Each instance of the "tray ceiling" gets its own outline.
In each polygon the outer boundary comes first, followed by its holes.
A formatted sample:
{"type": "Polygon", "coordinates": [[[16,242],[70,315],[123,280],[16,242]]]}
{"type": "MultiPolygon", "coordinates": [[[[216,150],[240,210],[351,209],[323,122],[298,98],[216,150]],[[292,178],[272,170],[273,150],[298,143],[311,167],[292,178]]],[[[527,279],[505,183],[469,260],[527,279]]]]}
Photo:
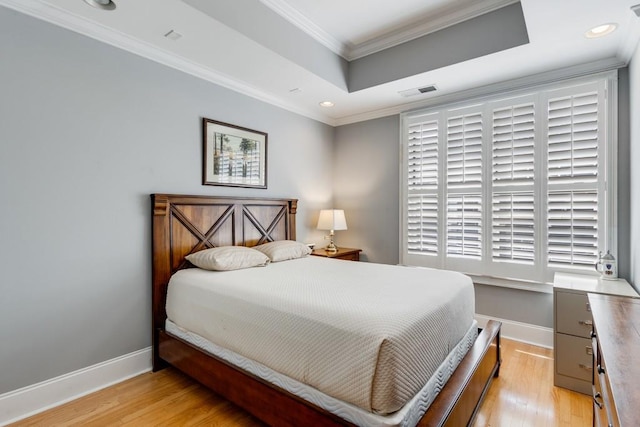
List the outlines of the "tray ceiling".
{"type": "MultiPolygon", "coordinates": [[[[91,7],[82,0],[0,0],[0,4],[124,49],[231,89],[333,126],[392,114],[462,96],[470,96],[509,81],[526,82],[533,75],[552,72],[554,76],[568,76],[620,67],[628,63],[640,36],[640,20],[631,8],[639,0],[524,0],[517,2],[506,0],[352,0],[348,1],[278,0],[135,0],[114,0],[117,9],[108,12],[91,7]],[[349,90],[349,65],[361,60],[406,50],[397,67],[403,66],[403,58],[411,58],[409,46],[422,36],[431,47],[435,42],[429,36],[468,22],[476,16],[486,14],[515,3],[520,4],[529,42],[473,57],[464,58],[429,69],[412,70],[410,75],[394,77],[359,90],[349,90]],[[589,39],[584,36],[587,30],[604,23],[617,23],[617,30],[603,38],[589,39]],[[438,90],[421,93],[418,88],[432,85],[438,90]],[[322,108],[319,103],[326,100],[334,102],[333,108],[322,108]],[[173,31],[173,38],[164,36],[173,31]]],[[[437,48],[438,55],[447,55],[447,48],[459,46],[450,42],[437,48]]],[[[414,51],[415,56],[428,54],[430,59],[443,61],[432,51],[414,51]]],[[[494,31],[499,35],[507,31],[497,22],[494,31]]]]}

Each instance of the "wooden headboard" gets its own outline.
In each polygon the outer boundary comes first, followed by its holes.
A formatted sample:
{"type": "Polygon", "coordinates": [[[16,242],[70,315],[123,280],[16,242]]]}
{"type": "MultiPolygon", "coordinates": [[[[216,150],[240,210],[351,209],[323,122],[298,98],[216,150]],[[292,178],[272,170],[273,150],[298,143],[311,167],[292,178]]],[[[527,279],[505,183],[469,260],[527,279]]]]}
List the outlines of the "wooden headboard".
{"type": "Polygon", "coordinates": [[[183,268],[193,267],[185,258],[188,254],[209,248],[223,246],[253,246],[276,240],[295,240],[297,199],[280,199],[246,198],[152,194],[152,246],[153,250],[152,291],[152,320],[154,347],[154,367],[157,353],[157,335],[159,329],[163,329],[166,318],[165,303],[168,282],[172,274],[183,268]]]}

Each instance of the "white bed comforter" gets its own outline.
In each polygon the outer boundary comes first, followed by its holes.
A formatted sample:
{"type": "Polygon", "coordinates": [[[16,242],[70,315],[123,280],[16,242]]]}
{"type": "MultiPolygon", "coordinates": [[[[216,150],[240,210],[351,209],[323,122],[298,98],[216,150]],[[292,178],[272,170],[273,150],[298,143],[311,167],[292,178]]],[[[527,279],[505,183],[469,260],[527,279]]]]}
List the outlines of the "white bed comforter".
{"type": "Polygon", "coordinates": [[[473,284],[467,276],[449,271],[334,260],[317,257],[309,257],[295,260],[273,263],[265,267],[225,272],[213,272],[196,269],[180,270],[170,280],[167,298],[167,317],[180,327],[193,332],[220,346],[224,347],[341,400],[378,414],[387,414],[398,410],[422,388],[448,354],[465,335],[473,322],[474,306],[473,284]]]}

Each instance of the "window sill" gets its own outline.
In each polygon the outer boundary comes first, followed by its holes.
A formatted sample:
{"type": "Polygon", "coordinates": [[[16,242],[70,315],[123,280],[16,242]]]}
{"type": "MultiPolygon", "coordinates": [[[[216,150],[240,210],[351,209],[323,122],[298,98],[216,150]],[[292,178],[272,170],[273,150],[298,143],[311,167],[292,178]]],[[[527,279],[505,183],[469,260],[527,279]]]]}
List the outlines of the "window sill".
{"type": "Polygon", "coordinates": [[[531,282],[512,279],[505,279],[486,276],[479,276],[470,274],[466,274],[473,279],[474,284],[486,285],[527,291],[551,294],[553,293],[553,285],[547,283],[531,282]]]}

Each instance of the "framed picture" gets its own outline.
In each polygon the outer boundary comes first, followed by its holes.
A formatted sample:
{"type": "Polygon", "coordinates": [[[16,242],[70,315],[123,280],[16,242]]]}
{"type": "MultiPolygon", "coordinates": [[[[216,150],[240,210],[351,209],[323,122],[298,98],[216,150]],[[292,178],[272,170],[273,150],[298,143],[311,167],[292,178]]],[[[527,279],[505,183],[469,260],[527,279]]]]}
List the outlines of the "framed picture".
{"type": "Polygon", "coordinates": [[[209,119],[203,117],[203,185],[212,185],[257,188],[267,189],[267,133],[262,132],[209,119]]]}

